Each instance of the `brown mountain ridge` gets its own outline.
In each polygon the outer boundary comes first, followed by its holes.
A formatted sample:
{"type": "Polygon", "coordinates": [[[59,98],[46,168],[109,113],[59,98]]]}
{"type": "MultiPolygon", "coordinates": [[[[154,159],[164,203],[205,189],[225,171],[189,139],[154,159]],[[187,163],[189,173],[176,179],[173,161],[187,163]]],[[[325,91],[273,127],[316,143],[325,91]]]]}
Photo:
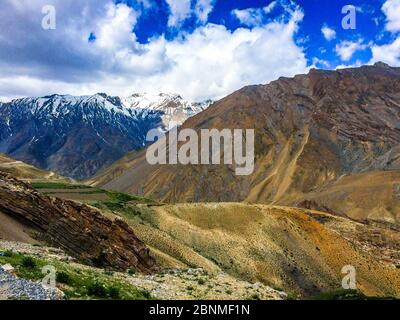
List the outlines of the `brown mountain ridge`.
{"type": "Polygon", "coordinates": [[[142,194],[167,202],[235,202],[239,201],[285,205],[301,205],[312,203],[328,211],[360,220],[380,220],[396,223],[400,220],[400,147],[400,68],[393,68],[381,63],[371,66],[331,71],[313,69],[306,75],[298,75],[293,78],[283,78],[266,85],[248,86],[215,103],[206,110],[186,121],[182,127],[198,130],[205,128],[228,129],[240,128],[255,129],[255,170],[251,176],[235,176],[232,166],[218,165],[162,165],[150,166],[145,159],[145,150],[129,154],[90,180],[91,184],[115,190],[142,194]]]}

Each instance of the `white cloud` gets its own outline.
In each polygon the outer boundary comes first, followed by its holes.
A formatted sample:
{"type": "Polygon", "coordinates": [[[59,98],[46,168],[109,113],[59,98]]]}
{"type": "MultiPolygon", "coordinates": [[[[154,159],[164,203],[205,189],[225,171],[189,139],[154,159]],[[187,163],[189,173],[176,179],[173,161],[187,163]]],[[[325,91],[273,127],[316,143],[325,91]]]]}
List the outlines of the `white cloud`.
{"type": "Polygon", "coordinates": [[[351,64],[344,64],[336,66],[336,70],[340,69],[357,68],[362,66],[364,64],[359,60],[358,59],[355,63],[351,64]]]}
{"type": "Polygon", "coordinates": [[[372,46],[371,50],[373,56],[370,62],[371,63],[373,63],[381,61],[386,63],[392,66],[395,66],[400,67],[400,38],[397,38],[393,43],[385,45],[380,46],[376,45],[372,46]]]}
{"type": "Polygon", "coordinates": [[[324,36],[326,40],[330,41],[336,38],[336,32],[335,30],[331,28],[326,25],[324,25],[321,29],[321,31],[324,36]]]}
{"type": "Polygon", "coordinates": [[[197,0],[194,11],[198,19],[202,22],[206,22],[210,13],[212,12],[216,0],[197,0]]]}
{"type": "Polygon", "coordinates": [[[216,0],[166,0],[167,4],[168,4],[170,9],[170,13],[168,21],[168,26],[177,28],[181,26],[184,21],[193,16],[195,16],[198,23],[203,24],[207,22],[209,14],[212,12],[216,0]]]}
{"type": "MultiPolygon", "coordinates": [[[[397,37],[392,43],[381,45],[376,44],[371,47],[372,54],[372,58],[369,63],[373,63],[381,61],[386,63],[392,66],[400,67],[400,37],[397,37]]],[[[382,5],[382,10],[386,16],[386,20],[387,22],[385,28],[386,30],[394,33],[400,31],[400,0],[388,0],[382,5]]]]}
{"type": "Polygon", "coordinates": [[[217,98],[225,95],[248,84],[265,83],[284,75],[289,76],[307,71],[307,62],[301,48],[297,47],[293,39],[294,31],[291,24],[273,23],[264,27],[250,29],[238,29],[232,32],[220,25],[209,24],[198,29],[183,42],[176,41],[167,43],[167,51],[169,56],[174,62],[173,67],[164,74],[158,75],[141,80],[138,84],[147,87],[152,86],[157,91],[179,91],[195,100],[200,100],[210,97],[217,98]]]}
{"type": "Polygon", "coordinates": [[[170,17],[169,15],[168,25],[172,27],[177,27],[191,15],[191,0],[166,0],[170,8],[170,17]]]}
{"type": "Polygon", "coordinates": [[[319,57],[314,57],[312,61],[313,61],[313,65],[317,67],[322,66],[320,67],[328,68],[330,67],[330,63],[328,61],[321,59],[317,58],[319,57]]]}
{"type": "Polygon", "coordinates": [[[258,26],[262,25],[266,15],[267,15],[276,7],[277,3],[275,0],[268,5],[262,8],[258,8],[238,9],[233,10],[232,13],[243,25],[249,26],[251,27],[258,26]]]}
{"type": "Polygon", "coordinates": [[[343,41],[336,45],[336,49],[335,49],[337,54],[341,59],[343,61],[349,61],[353,56],[355,52],[361,50],[365,50],[367,47],[367,45],[363,44],[363,39],[361,39],[356,42],[348,41],[343,41]]]}
{"type": "MultiPolygon", "coordinates": [[[[181,33],[175,40],[168,40],[162,35],[152,39],[146,44],[140,44],[132,31],[141,14],[140,9],[134,9],[123,4],[116,5],[110,0],[97,0],[95,4],[90,0],[84,0],[72,3],[59,0],[37,0],[46,3],[53,3],[62,14],[57,22],[57,29],[53,32],[43,31],[40,27],[40,6],[36,0],[34,10],[28,6],[18,7],[18,14],[11,15],[6,12],[17,12],[14,4],[8,7],[8,11],[0,13],[0,96],[10,97],[23,96],[38,96],[54,93],[79,95],[103,92],[113,95],[127,95],[137,92],[177,92],[191,100],[201,100],[209,98],[220,98],[246,85],[260,83],[266,83],[281,76],[291,76],[308,71],[307,62],[302,48],[296,45],[295,37],[303,15],[302,11],[297,7],[287,10],[285,16],[253,28],[240,28],[232,32],[222,25],[207,23],[201,24],[191,33],[181,33]],[[9,16],[18,17],[13,29],[6,28],[11,22],[9,16]],[[89,43],[87,38],[92,31],[96,34],[96,41],[89,43]]],[[[197,17],[204,20],[210,9],[207,1],[202,3],[204,10],[197,17]]],[[[5,0],[9,5],[14,0],[5,0]]]]}
{"type": "Polygon", "coordinates": [[[106,16],[98,21],[96,30],[94,31],[97,39],[95,44],[104,49],[118,50],[119,49],[128,47],[135,42],[135,35],[132,31],[132,26],[136,25],[138,13],[133,10],[125,4],[120,4],[116,5],[109,3],[106,6],[106,16]]]}
{"type": "Polygon", "coordinates": [[[383,4],[382,8],[382,12],[383,11],[387,18],[386,30],[390,31],[391,32],[396,32],[400,31],[400,1],[398,0],[388,0],[383,4]]]}

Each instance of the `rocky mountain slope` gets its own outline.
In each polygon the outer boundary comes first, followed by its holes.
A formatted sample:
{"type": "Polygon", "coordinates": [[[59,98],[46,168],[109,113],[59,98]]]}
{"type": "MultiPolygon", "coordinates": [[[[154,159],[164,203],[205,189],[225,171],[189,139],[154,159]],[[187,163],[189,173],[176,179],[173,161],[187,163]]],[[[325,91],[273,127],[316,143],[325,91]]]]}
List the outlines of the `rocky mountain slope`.
{"type": "Polygon", "coordinates": [[[342,268],[347,265],[355,266],[357,274],[357,288],[368,295],[393,296],[400,296],[400,269],[395,267],[400,261],[398,244],[399,232],[393,230],[360,224],[345,218],[337,218],[328,214],[295,208],[229,203],[195,203],[157,206],[141,205],[130,205],[121,210],[114,210],[114,214],[124,217],[127,222],[151,249],[160,267],[175,268],[201,268],[211,274],[224,272],[236,278],[253,283],[260,283],[285,292],[303,297],[341,289],[342,268]]]}
{"type": "Polygon", "coordinates": [[[98,211],[93,208],[67,200],[49,197],[39,193],[33,189],[29,185],[14,178],[8,174],[0,172],[0,207],[2,236],[12,237],[16,240],[21,241],[32,239],[39,239],[58,246],[73,256],[86,263],[106,267],[112,267],[119,270],[135,269],[144,273],[150,273],[156,269],[154,259],[150,256],[148,248],[136,236],[131,228],[120,219],[111,220],[106,218],[98,211]]]}
{"type": "Polygon", "coordinates": [[[218,165],[179,165],[149,166],[145,158],[145,151],[129,154],[96,176],[90,183],[112,189],[142,194],[169,202],[224,201],[241,201],[287,205],[299,205],[311,199],[321,208],[357,219],[383,220],[395,223],[400,221],[400,199],[398,194],[400,162],[400,68],[392,68],[380,62],[375,65],[334,71],[311,70],[309,74],[280,79],[269,84],[246,87],[213,104],[210,108],[186,121],[181,128],[255,129],[255,171],[249,176],[235,176],[232,166],[218,165]]]}
{"type": "MultiPolygon", "coordinates": [[[[281,291],[300,297],[307,297],[340,289],[343,276],[341,272],[343,265],[354,265],[357,272],[357,288],[365,294],[375,296],[400,296],[400,278],[399,231],[388,225],[358,223],[350,219],[311,210],[275,206],[226,203],[208,203],[165,205],[139,197],[113,193],[81,185],[52,182],[34,183],[38,191],[6,174],[0,174],[0,239],[13,240],[6,245],[18,247],[15,241],[33,244],[33,250],[42,249],[43,241],[58,246],[84,263],[126,271],[129,267],[148,273],[160,269],[160,273],[146,277],[123,274],[121,279],[150,292],[152,296],[168,299],[250,298],[254,296],[263,299],[280,299],[286,297],[281,291]]],[[[120,279],[120,275],[115,273],[112,277],[114,281],[120,279]]]]}
{"type": "Polygon", "coordinates": [[[0,154],[0,171],[12,174],[14,176],[22,180],[27,180],[31,181],[36,180],[42,180],[65,181],[70,181],[70,179],[62,177],[53,172],[42,170],[35,167],[27,164],[21,161],[15,160],[5,155],[0,154]]]}
{"type": "Polygon", "coordinates": [[[125,98],[113,97],[100,93],[92,96],[82,96],[54,95],[45,97],[16,99],[8,103],[0,103],[0,151],[14,158],[43,169],[56,172],[61,175],[79,179],[87,178],[132,150],[142,148],[146,143],[145,138],[148,131],[155,128],[165,131],[172,125],[181,124],[184,120],[209,106],[209,101],[202,104],[191,104],[178,95],[166,94],[154,95],[138,94],[125,98]]]}
{"type": "Polygon", "coordinates": [[[61,298],[59,294],[55,296],[54,291],[63,294],[65,299],[103,299],[107,298],[129,300],[135,299],[188,300],[207,300],[211,299],[228,300],[260,299],[265,300],[279,300],[286,299],[287,295],[283,292],[275,290],[260,283],[251,283],[239,280],[222,272],[210,273],[199,268],[175,269],[164,269],[157,273],[150,275],[128,272],[106,272],[102,269],[80,264],[61,250],[56,248],[33,245],[19,242],[0,241],[0,253],[7,252],[9,257],[0,256],[0,265],[4,262],[12,262],[22,279],[18,278],[11,274],[6,272],[2,274],[0,269],[0,299],[25,299],[34,300],[46,298],[51,299],[61,298]],[[30,281],[35,270],[23,271],[26,267],[21,266],[21,260],[28,257],[33,258],[36,263],[54,266],[57,273],[65,275],[63,281],[56,281],[56,290],[44,290],[40,283],[30,281]],[[90,290],[94,284],[101,284],[106,289],[102,291],[90,290]],[[27,281],[22,277],[28,277],[27,281]]]}

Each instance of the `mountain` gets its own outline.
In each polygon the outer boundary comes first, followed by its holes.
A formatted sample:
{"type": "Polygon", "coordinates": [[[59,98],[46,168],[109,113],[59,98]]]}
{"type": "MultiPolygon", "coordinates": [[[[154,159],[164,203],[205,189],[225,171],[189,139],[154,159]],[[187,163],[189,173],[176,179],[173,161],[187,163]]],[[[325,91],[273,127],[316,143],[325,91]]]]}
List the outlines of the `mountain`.
{"type": "MultiPolygon", "coordinates": [[[[304,209],[240,203],[198,203],[170,205],[145,201],[137,197],[132,201],[127,201],[114,204],[95,188],[90,195],[90,189],[80,189],[57,190],[57,195],[67,199],[78,200],[96,206],[108,218],[123,218],[139,238],[146,243],[161,270],[175,270],[188,270],[192,274],[198,267],[207,275],[227,274],[241,281],[252,283],[251,287],[257,288],[266,285],[289,294],[304,297],[337,290],[341,287],[343,265],[354,265],[357,269],[357,288],[367,295],[400,296],[400,233],[384,225],[380,226],[359,223],[352,220],[325,213],[304,209]]],[[[204,290],[213,290],[211,282],[204,277],[206,286],[195,285],[192,292],[194,298],[202,297],[204,290]]],[[[47,195],[50,189],[38,189],[47,195]]]]}
{"type": "MultiPolygon", "coordinates": [[[[139,208],[140,215],[125,214],[128,222],[142,240],[152,248],[152,252],[162,252],[164,261],[167,257],[172,261],[177,260],[192,266],[199,266],[210,272],[223,271],[238,278],[252,283],[259,282],[286,292],[299,295],[303,297],[340,289],[343,276],[341,272],[343,266],[352,265],[357,268],[357,288],[368,295],[400,296],[400,270],[391,263],[381,260],[378,252],[369,253],[365,249],[372,246],[363,241],[358,243],[351,238],[359,227],[357,223],[344,219],[336,219],[325,214],[312,213],[306,210],[283,207],[234,203],[195,203],[154,206],[139,208]],[[341,232],[331,229],[314,219],[314,215],[319,216],[321,221],[329,221],[345,230],[341,232]]],[[[381,233],[378,229],[371,231],[364,227],[363,236],[371,241],[376,239],[377,245],[386,249],[392,238],[391,247],[399,258],[399,232],[381,233]]]]}
{"type": "Polygon", "coordinates": [[[122,99],[123,105],[131,109],[137,110],[141,113],[141,117],[145,117],[149,114],[156,113],[160,114],[161,120],[160,127],[163,131],[167,131],[173,127],[184,123],[187,119],[204,110],[212,104],[212,100],[208,100],[198,103],[192,103],[185,100],[179,95],[173,94],[160,93],[160,94],[137,93],[122,99]]]}
{"type": "MultiPolygon", "coordinates": [[[[311,210],[268,205],[237,203],[199,203],[167,205],[131,195],[117,193],[75,184],[49,183],[34,184],[42,195],[55,197],[53,203],[63,203],[62,197],[69,205],[58,206],[68,218],[72,204],[77,201],[98,208],[99,212],[110,220],[122,219],[148,247],[162,275],[163,290],[169,291],[168,296],[175,297],[175,286],[171,287],[166,274],[178,274],[179,279],[175,279],[185,292],[188,286],[192,286],[191,299],[204,297],[205,291],[226,290],[228,299],[236,289],[227,276],[222,287],[211,279],[218,275],[228,275],[239,281],[246,281],[248,288],[260,289],[260,299],[265,285],[293,296],[307,297],[337,290],[341,287],[343,266],[350,265],[355,266],[357,271],[357,288],[365,294],[375,296],[400,296],[400,228],[396,230],[385,225],[362,224],[349,219],[311,210]],[[188,274],[198,274],[193,279],[188,274]],[[198,282],[199,277],[205,281],[198,282]]],[[[25,197],[21,207],[19,186],[12,197],[15,207],[29,209],[29,199],[25,197]]],[[[2,230],[16,230],[6,221],[16,217],[9,213],[5,218],[0,219],[0,239],[2,230]]],[[[57,227],[56,239],[70,238],[70,228],[64,230],[57,227]]],[[[42,210],[32,210],[30,215],[43,216],[42,210]]],[[[245,297],[252,295],[239,289],[245,297]]],[[[32,202],[37,204],[37,199],[34,195],[32,202]]],[[[0,201],[0,211],[5,200],[0,201]]],[[[65,224],[62,218],[57,224],[65,224]]],[[[104,232],[109,231],[107,223],[104,232]]],[[[160,290],[159,282],[155,289],[160,290]]],[[[70,239],[73,244],[75,239],[70,239]]]]}
{"type": "MultiPolygon", "coordinates": [[[[350,219],[312,210],[255,204],[235,203],[200,203],[167,205],[144,198],[90,187],[85,185],[44,179],[31,185],[18,180],[9,174],[0,172],[0,248],[8,247],[32,253],[33,248],[40,248],[54,258],[54,248],[45,248],[50,245],[60,252],[64,251],[84,264],[100,267],[96,272],[104,273],[110,268],[122,271],[131,269],[153,274],[146,278],[138,274],[125,278],[134,285],[144,286],[158,296],[173,298],[184,296],[191,299],[218,297],[219,291],[224,290],[223,297],[228,298],[257,296],[262,299],[280,299],[287,296],[308,297],[338,290],[342,282],[342,268],[346,265],[355,266],[357,271],[357,288],[361,293],[372,296],[400,296],[400,256],[399,252],[400,230],[384,224],[359,223],[350,219]],[[165,285],[160,293],[160,281],[165,285]],[[34,246],[28,249],[27,243],[34,246]]],[[[71,259],[63,257],[67,264],[71,259]]]]}
{"type": "Polygon", "coordinates": [[[55,95],[38,98],[25,98],[13,100],[8,103],[0,103],[0,151],[14,158],[43,169],[53,171],[59,174],[77,179],[86,179],[132,150],[142,148],[146,143],[145,138],[148,131],[155,128],[165,131],[170,125],[170,121],[182,122],[192,115],[207,107],[209,102],[201,104],[191,104],[178,95],[165,94],[155,95],[137,94],[127,98],[113,97],[101,93],[91,96],[83,96],[55,95]]]}
{"type": "Polygon", "coordinates": [[[168,202],[201,202],[241,201],[296,206],[311,206],[360,220],[377,220],[395,223],[400,222],[400,146],[400,68],[393,68],[381,62],[375,65],[331,71],[313,69],[307,75],[298,75],[293,78],[281,78],[266,85],[248,86],[215,103],[206,110],[187,120],[181,128],[193,128],[197,130],[208,128],[225,129],[255,129],[255,170],[250,176],[236,176],[231,166],[219,165],[148,165],[145,156],[145,150],[129,154],[93,178],[90,183],[115,190],[138,193],[168,202]]]}

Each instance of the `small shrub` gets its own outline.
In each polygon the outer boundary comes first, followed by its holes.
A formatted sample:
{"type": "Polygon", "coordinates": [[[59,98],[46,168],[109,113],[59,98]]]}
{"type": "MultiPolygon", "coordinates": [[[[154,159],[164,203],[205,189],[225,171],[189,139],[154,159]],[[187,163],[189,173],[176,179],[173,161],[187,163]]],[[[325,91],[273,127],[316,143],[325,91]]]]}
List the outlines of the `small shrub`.
{"type": "Polygon", "coordinates": [[[89,285],[87,291],[88,289],[88,295],[91,296],[96,297],[103,298],[107,297],[107,292],[105,287],[102,283],[98,282],[94,282],[89,285]]]}
{"type": "Polygon", "coordinates": [[[250,298],[252,300],[261,300],[259,295],[255,293],[256,294],[252,294],[250,298]]]}
{"type": "Polygon", "coordinates": [[[129,275],[133,275],[136,274],[136,270],[132,268],[131,268],[127,270],[127,272],[129,275]]]}
{"type": "Polygon", "coordinates": [[[28,256],[29,257],[23,257],[21,261],[21,263],[22,267],[26,268],[33,269],[36,267],[36,263],[34,259],[33,258],[28,256]]]}
{"type": "Polygon", "coordinates": [[[13,251],[9,250],[6,250],[3,254],[4,257],[12,257],[14,255],[13,251]]]}
{"type": "Polygon", "coordinates": [[[56,277],[56,281],[60,283],[66,284],[68,285],[72,283],[72,279],[70,275],[67,273],[63,271],[59,271],[61,272],[57,272],[56,277]]]}
{"type": "Polygon", "coordinates": [[[205,284],[205,280],[201,278],[199,279],[198,280],[198,284],[200,285],[204,285],[205,284]]]}
{"type": "Polygon", "coordinates": [[[119,299],[120,297],[120,289],[118,288],[119,287],[113,286],[108,289],[108,296],[113,299],[119,299]]]}
{"type": "Polygon", "coordinates": [[[145,290],[144,291],[143,289],[142,294],[144,298],[150,300],[148,299],[152,299],[152,297],[149,291],[145,290]]]}

